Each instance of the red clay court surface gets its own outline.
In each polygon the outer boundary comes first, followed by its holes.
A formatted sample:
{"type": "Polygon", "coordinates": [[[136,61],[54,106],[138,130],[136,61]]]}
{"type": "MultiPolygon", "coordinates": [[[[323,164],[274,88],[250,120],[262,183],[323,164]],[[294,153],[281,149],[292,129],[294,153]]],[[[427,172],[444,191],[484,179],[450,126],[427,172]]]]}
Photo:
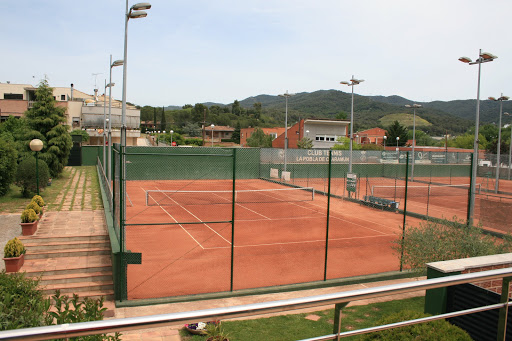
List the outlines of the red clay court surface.
{"type": "MultiPolygon", "coordinates": [[[[192,194],[196,199],[189,201],[174,200],[174,194],[168,192],[161,204],[146,205],[146,190],[173,190],[208,191],[231,190],[232,180],[167,181],[127,181],[127,224],[163,224],[126,226],[126,247],[129,251],[142,253],[142,265],[128,265],[128,299],[144,299],[226,291],[230,291],[232,236],[232,205],[228,200],[215,194],[192,194]]],[[[289,192],[265,192],[258,195],[270,197],[267,203],[249,202],[235,204],[235,226],[233,268],[233,290],[318,281],[324,280],[327,213],[327,196],[316,194],[314,200],[304,201],[295,201],[300,194],[289,192]]],[[[401,236],[403,215],[372,208],[331,197],[328,244],[327,279],[332,279],[399,270],[399,257],[391,250],[392,242],[401,236]]],[[[288,188],[282,185],[262,180],[236,180],[236,190],[269,189],[288,188]]],[[[419,220],[407,217],[407,225],[417,225],[419,220]]]]}

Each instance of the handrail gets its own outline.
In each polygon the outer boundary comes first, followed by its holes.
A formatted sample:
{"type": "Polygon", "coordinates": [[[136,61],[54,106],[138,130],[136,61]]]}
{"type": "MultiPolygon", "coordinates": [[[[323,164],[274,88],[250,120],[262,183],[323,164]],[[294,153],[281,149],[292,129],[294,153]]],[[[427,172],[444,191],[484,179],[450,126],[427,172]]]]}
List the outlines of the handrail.
{"type": "Polygon", "coordinates": [[[389,285],[328,294],[235,306],[183,312],[117,319],[48,326],[4,331],[0,333],[0,340],[46,340],[50,339],[81,336],[166,326],[203,321],[242,317],[322,306],[332,304],[347,303],[353,301],[443,287],[486,280],[498,279],[512,276],[512,268],[499,269],[479,272],[389,285]]]}

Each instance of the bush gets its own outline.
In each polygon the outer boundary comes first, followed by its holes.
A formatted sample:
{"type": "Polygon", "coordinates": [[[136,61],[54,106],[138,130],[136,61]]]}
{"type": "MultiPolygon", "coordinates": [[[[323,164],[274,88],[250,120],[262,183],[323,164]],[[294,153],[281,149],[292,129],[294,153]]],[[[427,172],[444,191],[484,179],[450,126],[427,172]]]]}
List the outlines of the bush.
{"type": "Polygon", "coordinates": [[[188,139],[184,139],[185,144],[188,145],[202,146],[203,144],[203,139],[201,138],[186,138],[188,139]]]}
{"type": "Polygon", "coordinates": [[[5,195],[8,191],[12,182],[13,182],[15,178],[16,172],[17,163],[16,162],[18,154],[15,145],[11,142],[0,138],[0,196],[5,195]]]}
{"type": "Polygon", "coordinates": [[[0,275],[0,330],[6,330],[33,327],[48,325],[51,319],[47,314],[50,308],[50,300],[44,298],[43,292],[38,290],[39,280],[30,279],[25,277],[25,274],[21,272],[8,274],[1,272],[0,275]]]}
{"type": "Polygon", "coordinates": [[[43,199],[40,195],[36,195],[32,198],[32,202],[36,202],[40,207],[44,207],[45,205],[45,203],[43,199]]]}
{"type": "Polygon", "coordinates": [[[4,248],[4,258],[11,258],[18,257],[25,253],[26,252],[25,248],[23,244],[19,239],[15,237],[14,239],[9,240],[6,244],[4,248]]]}
{"type": "MultiPolygon", "coordinates": [[[[404,340],[427,341],[449,341],[454,340],[458,341],[473,340],[465,331],[458,327],[451,324],[443,319],[435,321],[386,330],[364,335],[359,339],[364,341],[371,340],[387,340],[391,341],[404,340]]],[[[389,315],[379,320],[378,324],[383,325],[403,321],[416,319],[429,316],[418,312],[405,310],[403,311],[389,315]]]]}
{"type": "MultiPolygon", "coordinates": [[[[414,227],[408,226],[405,231],[403,246],[403,257],[402,264],[406,267],[422,272],[426,272],[426,263],[440,261],[505,253],[512,251],[512,239],[506,235],[503,239],[484,234],[481,229],[473,226],[468,227],[464,225],[459,220],[440,222],[421,222],[419,227],[414,227]]],[[[400,258],[402,252],[402,241],[399,239],[394,242],[393,248],[400,258]]]]}
{"type": "MultiPolygon", "coordinates": [[[[37,192],[36,171],[36,160],[33,156],[22,161],[18,166],[16,178],[16,184],[21,188],[21,192],[24,197],[28,198],[32,196],[37,192]]],[[[46,187],[49,177],[49,173],[48,166],[41,158],[38,162],[39,185],[40,191],[46,187]]]]}
{"type": "Polygon", "coordinates": [[[32,201],[26,206],[26,210],[32,209],[34,210],[36,214],[40,214],[41,210],[41,208],[36,202],[32,201]]]}
{"type": "Polygon", "coordinates": [[[21,223],[31,223],[37,220],[38,220],[38,216],[35,211],[36,210],[30,209],[26,209],[22,212],[21,217],[21,223]]]}

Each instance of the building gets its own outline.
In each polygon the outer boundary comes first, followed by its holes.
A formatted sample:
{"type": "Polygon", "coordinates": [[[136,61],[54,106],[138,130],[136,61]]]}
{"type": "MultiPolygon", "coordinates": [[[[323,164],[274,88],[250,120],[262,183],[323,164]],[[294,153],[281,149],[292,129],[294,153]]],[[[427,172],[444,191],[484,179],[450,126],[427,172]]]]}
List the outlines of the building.
{"type": "MultiPolygon", "coordinates": [[[[245,128],[241,129],[240,134],[240,146],[244,147],[247,146],[247,140],[254,132],[256,128],[248,127],[250,128],[245,128]]],[[[279,135],[284,134],[285,129],[284,127],[278,128],[274,127],[276,128],[258,128],[260,129],[267,135],[271,135],[274,139],[278,137],[279,135]]]]}
{"type": "Polygon", "coordinates": [[[216,126],[214,125],[212,130],[212,126],[207,126],[203,128],[204,134],[204,140],[206,144],[206,141],[217,143],[223,142],[221,141],[223,140],[230,140],[232,139],[232,135],[235,129],[235,128],[227,126],[216,126]]]}
{"type": "MultiPolygon", "coordinates": [[[[74,89],[73,83],[69,88],[63,87],[53,87],[53,93],[56,101],[56,105],[66,109],[66,124],[70,126],[72,130],[77,129],[81,129],[86,130],[90,137],[89,144],[94,145],[101,145],[103,140],[104,115],[108,116],[108,106],[109,98],[104,95],[99,97],[96,88],[94,96],[74,89]]],[[[0,83],[0,121],[7,120],[9,116],[22,117],[27,110],[32,107],[35,100],[36,87],[26,84],[20,84],[0,83]]],[[[126,115],[127,127],[127,145],[137,145],[137,140],[140,136],[140,110],[133,106],[127,105],[126,115]]],[[[111,115],[112,137],[113,143],[120,143],[120,138],[121,118],[122,114],[121,103],[122,102],[112,99],[112,104],[111,115]]]]}
{"type": "Polygon", "coordinates": [[[386,130],[385,130],[381,128],[372,128],[372,129],[361,131],[355,133],[355,142],[358,144],[372,144],[383,145],[384,143],[384,136],[386,136],[386,130]]]}
{"type": "MultiPolygon", "coordinates": [[[[339,137],[344,137],[348,136],[348,127],[351,122],[347,120],[329,119],[303,119],[288,129],[288,148],[298,148],[297,142],[303,138],[306,137],[312,140],[313,144],[313,148],[332,148],[339,137]]],[[[272,141],[272,147],[277,148],[284,148],[285,140],[285,135],[284,132],[272,141]]]]}

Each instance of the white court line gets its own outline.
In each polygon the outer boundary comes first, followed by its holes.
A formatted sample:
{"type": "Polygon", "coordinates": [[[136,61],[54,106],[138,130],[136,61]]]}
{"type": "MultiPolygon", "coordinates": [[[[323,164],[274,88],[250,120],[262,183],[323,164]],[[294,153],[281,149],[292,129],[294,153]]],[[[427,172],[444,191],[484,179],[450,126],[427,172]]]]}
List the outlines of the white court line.
{"type": "MultiPolygon", "coordinates": [[[[262,244],[244,245],[234,245],[235,248],[258,247],[265,246],[286,245],[301,244],[325,242],[325,238],[321,240],[315,240],[299,241],[289,242],[267,243],[262,244]]],[[[351,240],[370,238],[379,238],[391,236],[396,236],[396,234],[383,234],[385,235],[370,236],[356,237],[336,238],[332,238],[328,239],[328,241],[351,240]]],[[[225,249],[230,247],[215,247],[211,248],[205,248],[205,250],[216,249],[225,249]]]]}
{"type": "MultiPolygon", "coordinates": [[[[240,204],[235,202],[235,204],[254,213],[263,217],[268,220],[272,220],[271,218],[267,217],[264,215],[260,213],[246,207],[240,204]]],[[[232,202],[230,201],[215,193],[213,193],[222,199],[226,200],[229,204],[230,203],[232,202]]]]}
{"type": "MultiPolygon", "coordinates": [[[[166,196],[174,202],[180,207],[191,215],[195,218],[200,222],[202,223],[221,238],[226,241],[230,246],[231,244],[231,242],[229,241],[212,228],[207,224],[205,223],[195,215],[180,204],[168,195],[166,193],[166,196]]],[[[160,190],[158,187],[155,189],[160,190]]]]}

